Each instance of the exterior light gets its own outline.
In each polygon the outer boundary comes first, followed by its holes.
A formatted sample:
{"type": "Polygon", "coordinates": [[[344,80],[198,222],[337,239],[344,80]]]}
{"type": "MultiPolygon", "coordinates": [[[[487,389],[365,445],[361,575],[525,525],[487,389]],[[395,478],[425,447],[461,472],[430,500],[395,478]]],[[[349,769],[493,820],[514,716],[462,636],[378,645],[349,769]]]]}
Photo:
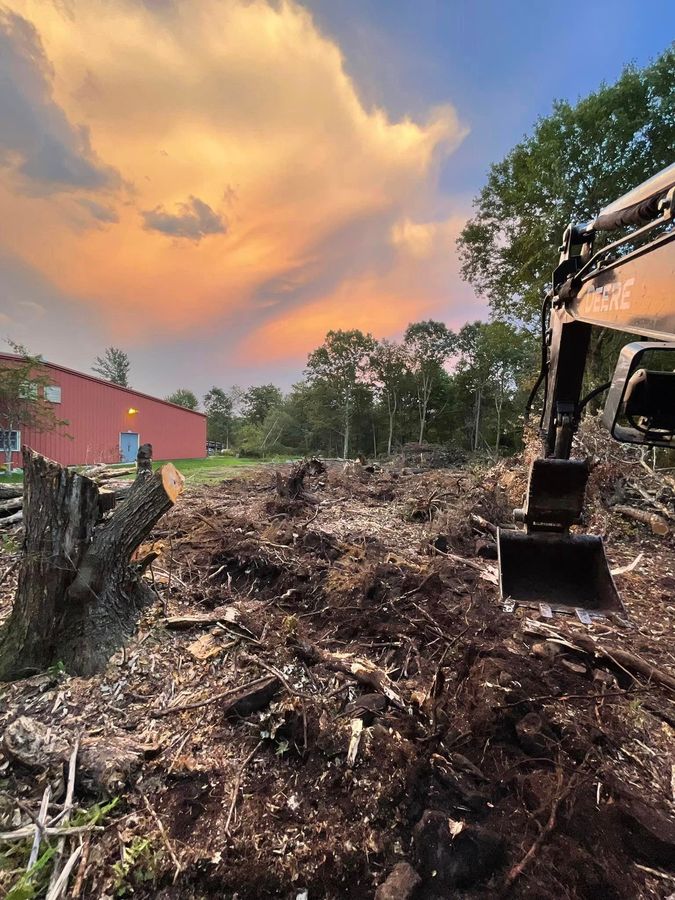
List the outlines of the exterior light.
{"type": "Polygon", "coordinates": [[[134,415],[138,413],[139,411],[138,409],[131,407],[128,410],[128,414],[130,415],[134,415]]]}

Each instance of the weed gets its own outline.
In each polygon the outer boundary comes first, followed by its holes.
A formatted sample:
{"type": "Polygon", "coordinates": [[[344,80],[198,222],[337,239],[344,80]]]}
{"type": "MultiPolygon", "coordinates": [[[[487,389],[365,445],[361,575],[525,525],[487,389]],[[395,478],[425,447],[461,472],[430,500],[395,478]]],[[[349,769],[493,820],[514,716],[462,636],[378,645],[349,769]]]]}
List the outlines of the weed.
{"type": "Polygon", "coordinates": [[[113,889],[116,897],[123,897],[134,893],[134,886],[154,880],[161,861],[161,852],[153,851],[150,839],[138,837],[133,838],[131,845],[124,845],[122,859],[113,865],[113,873],[115,877],[113,889]]]}

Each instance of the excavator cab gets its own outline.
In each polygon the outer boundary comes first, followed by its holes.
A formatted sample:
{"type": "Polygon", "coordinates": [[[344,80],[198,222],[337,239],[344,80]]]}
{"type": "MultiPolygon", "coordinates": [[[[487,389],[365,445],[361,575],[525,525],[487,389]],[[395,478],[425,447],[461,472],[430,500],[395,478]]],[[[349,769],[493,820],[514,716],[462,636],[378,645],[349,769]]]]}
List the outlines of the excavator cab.
{"type": "Polygon", "coordinates": [[[623,613],[623,607],[607,562],[602,537],[571,531],[581,525],[589,465],[586,459],[571,459],[574,435],[587,402],[608,391],[602,422],[616,440],[652,446],[675,448],[675,163],[604,209],[592,223],[568,226],[564,236],[560,260],[542,314],[542,370],[528,403],[528,413],[538,387],[544,383],[545,395],[541,423],[544,454],[531,465],[524,507],[513,512],[522,529],[499,528],[498,541],[500,595],[503,600],[562,612],[623,613]],[[592,326],[642,335],[650,340],[630,343],[622,349],[612,381],[581,397],[592,326]],[[594,245],[599,234],[628,228],[632,230],[596,249],[594,245]]]}

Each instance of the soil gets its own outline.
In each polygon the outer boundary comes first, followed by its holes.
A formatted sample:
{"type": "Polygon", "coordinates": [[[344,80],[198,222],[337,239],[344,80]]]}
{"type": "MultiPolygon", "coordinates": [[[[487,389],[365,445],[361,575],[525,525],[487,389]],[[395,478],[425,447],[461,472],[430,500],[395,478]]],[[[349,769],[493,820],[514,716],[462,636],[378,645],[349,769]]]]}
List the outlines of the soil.
{"type": "MultiPolygon", "coordinates": [[[[0,731],[23,715],[66,735],[100,739],[132,738],[142,757],[117,786],[78,779],[75,798],[82,811],[115,796],[118,803],[84,839],[87,849],[73,875],[75,896],[156,898],[372,898],[398,863],[409,862],[419,877],[391,880],[384,896],[428,900],[453,897],[666,898],[675,892],[673,693],[612,663],[547,639],[545,627],[594,635],[602,646],[628,649],[673,676],[674,542],[612,512],[609,499],[626,472],[626,461],[600,460],[591,476],[589,530],[604,534],[612,569],[644,555],[635,569],[616,578],[627,616],[593,619],[591,626],[559,614],[542,622],[537,610],[503,611],[498,598],[494,538],[471,522],[471,513],[497,525],[509,522],[526,485],[522,458],[491,467],[424,470],[334,465],[304,482],[314,502],[279,498],[273,470],[262,467],[216,486],[193,486],[158,526],[152,542],[160,555],[151,570],[157,601],[144,615],[135,639],[97,676],[77,679],[55,669],[3,687],[0,731]],[[401,705],[350,673],[350,654],[384,672],[401,705]],[[272,674],[274,687],[243,706],[212,697],[272,674]],[[179,629],[166,622],[168,617],[200,615],[213,620],[179,629]]],[[[14,829],[35,815],[49,781],[56,803],[62,795],[67,762],[27,769],[7,754],[0,761],[0,830],[14,829]]],[[[12,571],[1,586],[3,615],[9,611],[16,574],[12,571]]],[[[17,550],[5,541],[3,573],[17,550]]],[[[7,888],[17,874],[0,874],[7,888]]]]}

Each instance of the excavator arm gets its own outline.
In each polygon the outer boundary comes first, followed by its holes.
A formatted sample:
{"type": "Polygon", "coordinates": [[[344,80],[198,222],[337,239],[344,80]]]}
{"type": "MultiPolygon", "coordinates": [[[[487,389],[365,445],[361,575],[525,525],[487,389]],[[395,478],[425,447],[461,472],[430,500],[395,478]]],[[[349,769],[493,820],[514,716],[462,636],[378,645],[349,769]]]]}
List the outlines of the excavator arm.
{"type": "Polygon", "coordinates": [[[583,610],[602,613],[623,609],[608,567],[601,537],[570,533],[571,527],[580,524],[589,469],[587,460],[571,459],[572,441],[586,403],[607,391],[603,422],[614,438],[621,441],[675,448],[675,163],[604,209],[591,224],[567,226],[558,263],[542,314],[543,364],[540,378],[545,394],[542,421],[543,454],[531,466],[525,505],[514,513],[524,530],[499,530],[500,591],[503,599],[530,605],[544,604],[564,612],[583,610]],[[582,396],[585,369],[593,327],[607,328],[648,338],[647,342],[632,342],[622,349],[612,381],[582,396]],[[618,238],[595,249],[604,232],[624,231],[618,238]],[[648,358],[657,361],[648,368],[643,364],[648,358]]]}

